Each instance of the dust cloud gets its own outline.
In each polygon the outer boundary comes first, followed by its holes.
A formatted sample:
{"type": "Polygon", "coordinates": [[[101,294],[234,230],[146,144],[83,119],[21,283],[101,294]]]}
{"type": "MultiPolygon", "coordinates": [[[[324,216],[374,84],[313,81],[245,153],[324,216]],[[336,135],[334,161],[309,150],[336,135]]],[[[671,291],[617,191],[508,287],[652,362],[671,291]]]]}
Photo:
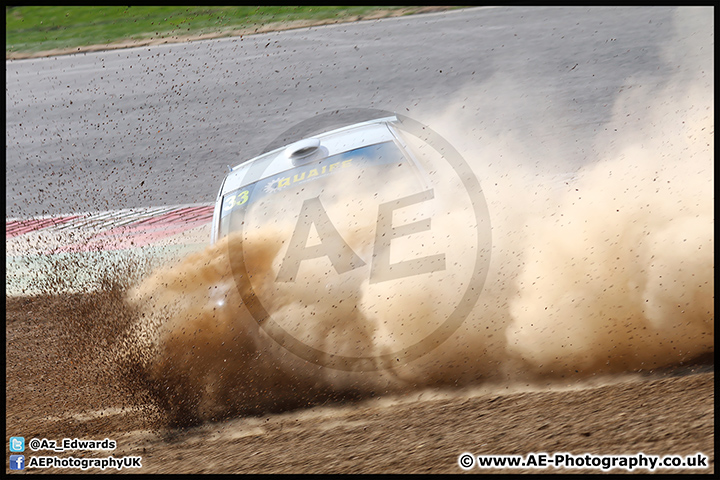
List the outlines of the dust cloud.
{"type": "MultiPolygon", "coordinates": [[[[120,360],[142,388],[147,389],[174,423],[183,424],[240,413],[258,413],[302,406],[334,398],[356,398],[417,387],[418,383],[396,355],[431,334],[454,307],[463,292],[455,278],[471,275],[462,262],[472,248],[474,223],[462,222],[469,235],[460,242],[447,232],[459,231],[457,197],[448,202],[447,194],[406,205],[389,214],[394,225],[408,225],[431,218],[434,226],[394,240],[387,261],[396,267],[404,261],[433,260],[442,252],[442,261],[456,268],[429,267],[430,272],[375,283],[369,282],[377,248],[378,205],[413,196],[421,182],[409,182],[405,176],[381,183],[380,172],[350,169],[353,186],[339,180],[314,183],[321,192],[327,221],[314,221],[306,240],[309,249],[320,241],[318,235],[332,223],[357,259],[353,269],[338,273],[334,249],[317,259],[286,259],[297,220],[303,217],[294,192],[255,202],[243,217],[244,231],[225,236],[215,244],[153,274],[127,293],[127,303],[139,320],[120,344],[120,360]],[[277,281],[280,269],[289,262],[297,265],[294,281],[277,281]],[[275,329],[259,316],[251,303],[261,303],[273,320],[275,329]],[[327,364],[329,356],[350,359],[350,363],[340,367],[327,364]],[[288,338],[300,343],[301,350],[287,348],[281,344],[288,338]],[[357,358],[364,358],[364,367],[351,364],[357,358]],[[241,276],[246,274],[251,281],[243,282],[241,276]]],[[[454,189],[456,181],[436,170],[429,173],[438,191],[454,189]]]]}
{"type": "MultiPolygon", "coordinates": [[[[297,200],[261,205],[248,216],[248,225],[263,225],[226,238],[176,265],[157,271],[129,293],[127,302],[139,312],[139,320],[123,343],[125,361],[140,370],[156,399],[176,423],[189,423],[241,413],[256,413],[312,404],[332,398],[351,398],[430,387],[476,385],[486,381],[505,384],[587,378],[595,375],[642,371],[682,364],[714,351],[713,161],[714,147],[712,52],[697,66],[689,65],[690,77],[676,76],[663,85],[629,89],[616,95],[611,119],[580,147],[564,145],[547,127],[549,119],[529,110],[525,113],[538,116],[532,140],[509,130],[497,133],[481,114],[463,108],[470,103],[492,107],[496,94],[512,88],[511,78],[492,78],[481,90],[459,92],[460,103],[419,117],[458,149],[479,177],[490,214],[492,243],[485,285],[472,311],[453,335],[418,358],[393,363],[387,358],[429,335],[454,308],[467,282],[476,242],[467,215],[469,203],[437,167],[435,200],[396,214],[395,224],[431,217],[433,229],[397,251],[412,251],[407,258],[424,258],[445,251],[445,269],[392,282],[372,284],[367,281],[372,266],[377,204],[411,193],[405,184],[368,177],[367,184],[354,191],[347,186],[324,185],[325,209],[363,264],[340,276],[330,257],[301,263],[294,283],[275,282],[297,219],[283,220],[282,211],[298,212],[297,200]],[[283,346],[257,322],[242,298],[250,298],[236,280],[243,261],[258,299],[281,328],[314,352],[303,358],[283,346]],[[364,371],[323,367],[323,352],[350,357],[372,357],[376,368],[364,371]],[[370,207],[359,200],[369,188],[380,193],[370,207]]],[[[692,38],[665,52],[669,66],[684,61],[681,48],[693,48],[692,38]]],[[[522,117],[525,104],[503,103],[522,117]]],[[[561,115],[560,107],[551,105],[545,115],[561,115]]],[[[629,79],[628,85],[643,85],[643,78],[629,79]]],[[[311,232],[307,245],[317,242],[317,231],[311,232]]]]}
{"type": "Polygon", "coordinates": [[[496,287],[496,310],[506,342],[499,367],[509,379],[519,376],[563,377],[650,369],[687,362],[714,350],[714,168],[714,106],[712,39],[711,20],[700,18],[702,11],[679,11],[675,20],[677,34],[662,53],[672,75],[663,85],[641,77],[627,79],[612,106],[612,119],[598,127],[594,136],[565,145],[553,132],[569,105],[561,101],[513,102],[513,79],[496,77],[483,87],[483,93],[468,91],[461,94],[501,117],[537,123],[526,136],[509,128],[487,138],[497,126],[485,117],[468,113],[461,104],[447,109],[433,125],[455,145],[464,145],[463,152],[476,168],[490,206],[494,242],[493,263],[484,294],[496,287]],[[558,121],[543,121],[540,110],[558,121]],[[479,135],[481,119],[488,128],[479,135]],[[501,285],[510,277],[513,285],[501,285]]]}

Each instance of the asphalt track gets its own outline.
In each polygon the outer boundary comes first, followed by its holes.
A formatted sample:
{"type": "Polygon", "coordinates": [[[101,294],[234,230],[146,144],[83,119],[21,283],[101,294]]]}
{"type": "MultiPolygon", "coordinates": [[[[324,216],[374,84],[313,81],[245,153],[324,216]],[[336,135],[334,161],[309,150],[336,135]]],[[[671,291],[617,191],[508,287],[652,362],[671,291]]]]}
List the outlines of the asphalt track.
{"type": "MultiPolygon", "coordinates": [[[[312,116],[350,107],[395,110],[429,123],[450,105],[465,111],[481,126],[474,134],[487,137],[510,135],[524,139],[529,164],[550,160],[541,170],[574,169],[600,157],[595,139],[604,137],[611,145],[616,131],[613,104],[630,89],[660,89],[682,97],[684,81],[713,82],[712,69],[696,69],[713,43],[686,26],[713,16],[711,9],[633,8],[577,8],[483,8],[174,45],[6,62],[6,237],[9,249],[24,243],[36,250],[44,232],[60,242],[55,253],[76,253],[105,236],[123,252],[134,235],[141,250],[181,232],[193,234],[178,243],[198,247],[207,232],[186,209],[203,209],[212,201],[226,168],[258,153],[287,128],[312,116]],[[85,237],[68,242],[61,234],[62,224],[83,226],[83,218],[98,227],[85,237]],[[673,56],[670,41],[678,38],[695,47],[673,56]],[[134,228],[154,217],[163,229],[134,228]]],[[[461,472],[456,460],[463,451],[479,454],[519,454],[570,451],[575,454],[706,454],[710,460],[708,469],[672,469],[668,472],[710,473],[714,471],[714,378],[712,357],[672,368],[579,382],[563,381],[430,391],[342,402],[209,423],[188,429],[165,429],[135,410],[143,404],[107,375],[106,365],[92,360],[96,346],[111,341],[116,325],[105,325],[102,315],[112,315],[117,299],[110,293],[8,298],[6,318],[7,434],[43,438],[115,438],[120,444],[114,455],[142,455],[146,473],[314,473],[461,472]]]]}
{"type": "MultiPolygon", "coordinates": [[[[697,72],[687,66],[700,51],[689,51],[684,65],[671,65],[663,54],[667,41],[679,26],[671,8],[500,8],[490,7],[310,28],[217,40],[6,62],[6,217],[25,218],[43,215],[213,202],[227,164],[235,165],[257,154],[280,133],[308,117],[345,108],[375,108],[399,112],[426,123],[447,105],[460,104],[484,130],[486,137],[512,133],[533,141],[534,156],[547,156],[549,148],[538,129],[562,139],[564,147],[551,153],[560,160],[581,164],[590,160],[585,148],[611,117],[613,101],[625,90],[641,83],[648,88],[668,83],[671,75],[696,78],[697,72]]],[[[703,9],[688,9],[688,17],[704,16],[703,9]]]]}

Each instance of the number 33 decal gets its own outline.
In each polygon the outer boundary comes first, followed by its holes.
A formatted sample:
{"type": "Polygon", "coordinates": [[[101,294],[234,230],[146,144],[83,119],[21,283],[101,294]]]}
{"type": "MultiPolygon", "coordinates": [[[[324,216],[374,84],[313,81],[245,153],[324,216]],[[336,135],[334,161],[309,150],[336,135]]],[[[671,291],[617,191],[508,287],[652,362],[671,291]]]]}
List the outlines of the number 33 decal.
{"type": "Polygon", "coordinates": [[[228,211],[234,208],[245,204],[248,200],[249,190],[245,190],[237,194],[226,197],[223,203],[222,211],[228,211]]]}

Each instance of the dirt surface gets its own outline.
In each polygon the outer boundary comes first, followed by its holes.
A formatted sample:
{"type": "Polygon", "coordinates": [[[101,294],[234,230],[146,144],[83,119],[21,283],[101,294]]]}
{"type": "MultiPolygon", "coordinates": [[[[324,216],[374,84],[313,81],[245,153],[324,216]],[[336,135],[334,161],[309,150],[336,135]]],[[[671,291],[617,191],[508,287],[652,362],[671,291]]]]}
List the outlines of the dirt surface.
{"type": "MultiPolygon", "coordinates": [[[[413,392],[408,394],[359,399],[337,398],[303,408],[295,407],[261,415],[242,416],[181,428],[169,428],[161,410],[152,406],[144,389],[106,353],[128,323],[127,312],[120,307],[121,293],[112,292],[52,297],[7,298],[6,323],[6,435],[26,438],[117,440],[115,451],[33,452],[26,448],[26,459],[35,454],[74,458],[141,456],[142,469],[122,472],[126,473],[461,473],[457,458],[465,451],[476,455],[546,453],[597,454],[693,455],[700,452],[708,456],[708,468],[661,470],[667,472],[714,473],[714,369],[712,357],[675,369],[547,386],[518,385],[480,386],[455,390],[413,392]]],[[[598,473],[602,470],[542,469],[471,469],[476,473],[504,472],[598,473]]],[[[31,473],[65,472],[60,469],[26,469],[31,473]]],[[[633,473],[648,473],[643,468],[633,473]]]]}

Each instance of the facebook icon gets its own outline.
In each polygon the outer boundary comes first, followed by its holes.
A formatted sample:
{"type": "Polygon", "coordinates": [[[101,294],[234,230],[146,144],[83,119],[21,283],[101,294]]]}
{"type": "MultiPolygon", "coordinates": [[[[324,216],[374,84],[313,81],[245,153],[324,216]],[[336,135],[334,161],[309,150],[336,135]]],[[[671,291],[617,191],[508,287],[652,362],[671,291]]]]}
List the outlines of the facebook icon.
{"type": "Polygon", "coordinates": [[[25,460],[24,455],[10,455],[10,469],[13,470],[23,470],[25,466],[25,460]]]}

